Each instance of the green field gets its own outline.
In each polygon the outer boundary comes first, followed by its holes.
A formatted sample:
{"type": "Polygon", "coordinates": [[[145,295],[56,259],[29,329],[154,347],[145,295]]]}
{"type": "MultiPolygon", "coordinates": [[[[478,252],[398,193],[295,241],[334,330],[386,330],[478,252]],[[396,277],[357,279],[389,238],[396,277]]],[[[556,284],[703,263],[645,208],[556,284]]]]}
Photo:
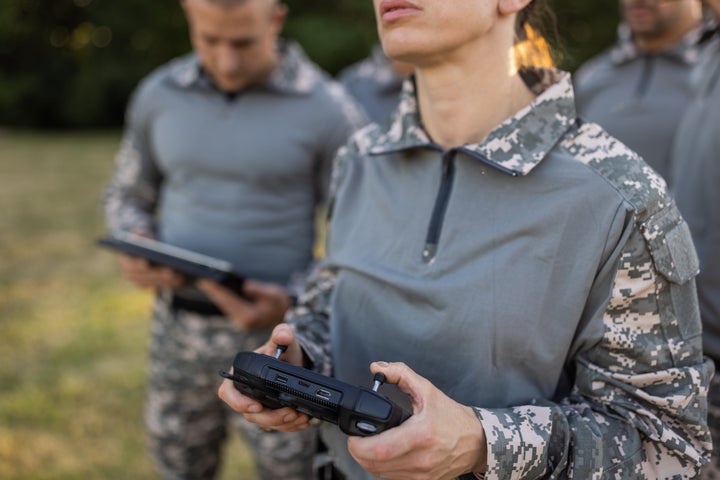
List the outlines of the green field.
{"type": "MultiPolygon", "coordinates": [[[[104,231],[100,203],[101,193],[111,171],[113,155],[119,139],[118,133],[41,134],[0,131],[0,478],[4,480],[25,479],[158,479],[146,454],[142,417],[149,332],[150,293],[135,289],[120,279],[113,254],[94,247],[94,239],[104,231]]],[[[240,439],[235,436],[228,447],[232,452],[223,468],[221,479],[256,479],[252,464],[240,439]]]]}

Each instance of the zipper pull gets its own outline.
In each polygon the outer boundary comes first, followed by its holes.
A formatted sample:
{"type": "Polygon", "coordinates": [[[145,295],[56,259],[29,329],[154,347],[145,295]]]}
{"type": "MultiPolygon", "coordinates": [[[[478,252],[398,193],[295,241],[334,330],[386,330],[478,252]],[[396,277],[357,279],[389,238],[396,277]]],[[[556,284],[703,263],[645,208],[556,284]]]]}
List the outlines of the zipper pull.
{"type": "Polygon", "coordinates": [[[435,258],[437,252],[437,248],[438,248],[437,244],[432,244],[428,243],[423,250],[422,254],[422,258],[425,263],[429,264],[433,262],[435,258]]]}

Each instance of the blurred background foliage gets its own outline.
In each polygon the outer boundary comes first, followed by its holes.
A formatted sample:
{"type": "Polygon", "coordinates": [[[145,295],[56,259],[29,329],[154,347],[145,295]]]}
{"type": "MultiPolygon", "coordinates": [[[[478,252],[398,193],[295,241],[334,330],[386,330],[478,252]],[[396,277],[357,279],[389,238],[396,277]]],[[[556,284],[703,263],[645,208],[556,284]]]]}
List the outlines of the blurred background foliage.
{"type": "MultiPolygon", "coordinates": [[[[129,94],[140,78],[169,59],[189,50],[185,21],[177,0],[1,0],[0,5],[0,125],[11,127],[58,129],[115,127],[122,124],[125,105],[129,94]]],[[[371,0],[286,0],[291,13],[283,35],[298,40],[314,60],[332,74],[367,54],[376,40],[371,0]]],[[[617,22],[617,2],[613,0],[582,2],[575,0],[555,0],[560,38],[565,52],[562,67],[572,71],[585,59],[613,42],[617,22]]]]}

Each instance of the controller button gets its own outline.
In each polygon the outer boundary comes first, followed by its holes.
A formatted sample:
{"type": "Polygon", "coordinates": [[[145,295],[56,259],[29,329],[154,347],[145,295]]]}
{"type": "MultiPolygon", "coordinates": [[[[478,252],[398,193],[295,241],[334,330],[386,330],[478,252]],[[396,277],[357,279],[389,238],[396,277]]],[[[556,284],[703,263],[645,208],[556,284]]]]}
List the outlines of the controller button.
{"type": "Polygon", "coordinates": [[[355,425],[358,429],[359,430],[366,433],[372,434],[377,432],[377,428],[374,424],[364,421],[357,421],[355,425]]]}

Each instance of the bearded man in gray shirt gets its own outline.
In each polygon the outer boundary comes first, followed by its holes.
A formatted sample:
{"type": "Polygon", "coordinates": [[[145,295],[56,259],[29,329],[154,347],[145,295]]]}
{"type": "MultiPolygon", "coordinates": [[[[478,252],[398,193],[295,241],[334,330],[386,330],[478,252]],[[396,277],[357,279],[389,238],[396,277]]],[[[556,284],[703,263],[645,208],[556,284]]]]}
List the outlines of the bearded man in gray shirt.
{"type": "Polygon", "coordinates": [[[177,272],[151,265],[141,259],[123,255],[120,259],[122,274],[135,285],[156,289],[150,356],[149,387],[146,418],[151,454],[164,478],[213,478],[217,470],[228,421],[240,427],[252,449],[260,478],[306,479],[311,477],[315,432],[300,437],[263,432],[228,411],[215,394],[220,378],[217,373],[238,351],[257,348],[269,335],[270,328],[280,322],[291,303],[290,280],[307,269],[313,258],[315,208],[324,200],[331,162],[337,149],[364,120],[343,89],[306,58],[298,45],[279,39],[287,8],[274,0],[183,0],[194,52],[158,69],[140,83],[128,108],[126,129],[117,158],[117,168],[106,192],[105,209],[108,226],[113,232],[130,231],[231,262],[247,279],[242,298],[216,284],[206,285],[216,295],[230,296],[233,320],[194,285],[188,286],[177,272]]]}
{"type": "Polygon", "coordinates": [[[712,27],[712,21],[704,21],[699,0],[619,0],[623,20],[618,30],[618,41],[614,46],[585,63],[576,74],[574,80],[578,113],[583,119],[597,123],[642,156],[645,161],[666,179],[669,173],[670,146],[680,117],[691,97],[690,73],[706,43],[707,35],[712,27]]]}

